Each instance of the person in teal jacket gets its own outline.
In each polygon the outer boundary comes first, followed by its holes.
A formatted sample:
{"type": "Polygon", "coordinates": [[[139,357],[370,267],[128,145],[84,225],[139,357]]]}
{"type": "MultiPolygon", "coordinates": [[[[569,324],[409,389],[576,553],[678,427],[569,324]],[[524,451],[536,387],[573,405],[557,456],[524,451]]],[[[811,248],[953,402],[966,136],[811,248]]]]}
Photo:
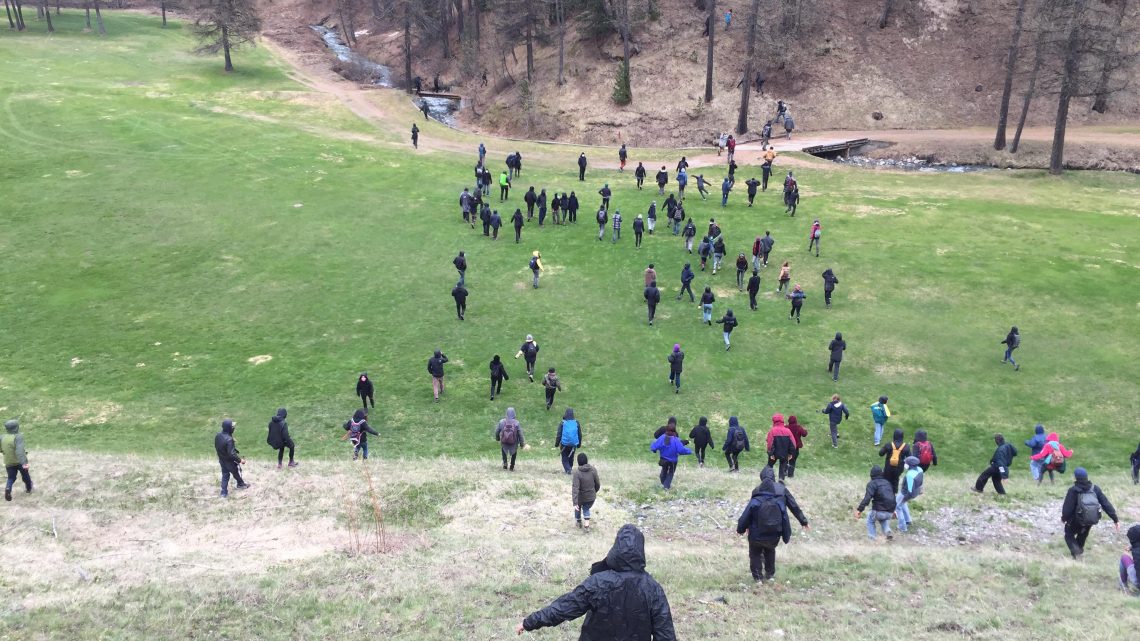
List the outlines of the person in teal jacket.
{"type": "Polygon", "coordinates": [[[671,419],[668,424],[666,432],[656,439],[651,446],[650,450],[659,454],[659,464],[661,468],[659,478],[664,490],[670,490],[679,457],[683,455],[691,455],[692,451],[682,443],[676,432],[675,419],[671,419]]]}
{"type": "Polygon", "coordinates": [[[885,425],[890,417],[890,411],[887,405],[888,400],[888,396],[880,396],[878,402],[874,404],[870,407],[874,426],[874,446],[880,446],[881,440],[885,425]]]}

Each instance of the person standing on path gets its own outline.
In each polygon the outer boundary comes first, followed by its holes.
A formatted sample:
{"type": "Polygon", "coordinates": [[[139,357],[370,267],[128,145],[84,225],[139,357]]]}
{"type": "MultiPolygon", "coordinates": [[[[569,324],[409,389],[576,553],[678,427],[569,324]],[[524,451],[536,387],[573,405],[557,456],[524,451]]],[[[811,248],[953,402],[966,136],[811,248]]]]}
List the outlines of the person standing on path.
{"type": "Polygon", "coordinates": [[[754,268],[751,276],[747,284],[747,290],[749,297],[749,303],[751,311],[757,311],[757,306],[756,299],[761,285],[761,281],[758,269],[754,268]]]}
{"type": "Polygon", "coordinates": [[[533,335],[528,334],[516,355],[515,358],[523,357],[526,364],[526,369],[530,382],[534,383],[534,375],[536,359],[540,348],[535,341],[533,335]]]}
{"type": "Polygon", "coordinates": [[[690,302],[695,302],[695,297],[691,285],[692,281],[695,279],[695,275],[691,268],[691,263],[685,263],[680,276],[681,288],[675,300],[681,300],[684,294],[687,292],[690,298],[690,302]]]}
{"type": "Polygon", "coordinates": [[[779,474],[779,480],[782,484],[786,477],[794,450],[794,439],[791,432],[784,423],[784,418],[781,413],[777,413],[772,416],[772,426],[766,436],[766,448],[768,456],[767,467],[772,468],[778,464],[779,474]]]}
{"type": "Polygon", "coordinates": [[[742,452],[750,451],[750,444],[746,430],[740,425],[736,416],[731,416],[729,420],[729,425],[725,440],[722,448],[729,466],[729,472],[739,472],[739,456],[742,452]]]}
{"type": "Polygon", "coordinates": [[[584,181],[584,178],[588,162],[586,156],[583,151],[580,155],[577,160],[579,181],[584,181]]]}
{"type": "Polygon", "coordinates": [[[1017,326],[1013,326],[1005,338],[1001,343],[1007,346],[1002,363],[1010,362],[1013,366],[1015,371],[1019,371],[1020,367],[1013,358],[1012,354],[1020,345],[1020,334],[1017,326]]]}
{"type": "Polygon", "coordinates": [[[803,438],[807,436],[808,432],[799,422],[795,415],[788,416],[787,428],[792,434],[794,445],[794,449],[789,462],[788,471],[788,478],[794,478],[794,475],[799,455],[804,446],[803,438]]]}
{"type": "Polygon", "coordinates": [[[635,248],[639,249],[641,247],[645,226],[642,216],[638,214],[633,222],[633,231],[635,235],[635,248]]]}
{"type": "Polygon", "coordinates": [[[298,466],[294,459],[295,445],[291,437],[286,419],[287,415],[287,409],[283,407],[278,409],[276,415],[272,417],[268,425],[267,444],[276,451],[278,460],[277,469],[282,469],[284,452],[287,447],[289,453],[288,467],[292,468],[298,466]]]}
{"type": "Polygon", "coordinates": [[[702,312],[702,319],[707,325],[711,326],[712,322],[712,316],[713,304],[715,301],[715,297],[711,291],[710,287],[706,286],[702,294],[700,305],[702,312]]]}
{"type": "Polygon", "coordinates": [[[906,440],[902,429],[895,429],[892,441],[879,449],[879,456],[884,457],[884,478],[891,484],[893,492],[897,493],[900,478],[904,472],[905,462],[911,455],[910,447],[906,440]]]}
{"type": "Polygon", "coordinates": [[[692,428],[688,436],[692,440],[699,467],[704,468],[706,448],[715,447],[707,422],[707,417],[701,416],[697,425],[692,428]]]}
{"type": "Polygon", "coordinates": [[[665,490],[670,490],[680,455],[692,455],[691,450],[683,444],[676,431],[676,418],[671,418],[665,433],[659,437],[651,444],[650,451],[659,454],[659,464],[660,468],[659,479],[662,486],[665,490]]]}
{"type": "Polygon", "coordinates": [[[880,466],[876,465],[871,467],[870,474],[871,480],[866,486],[865,495],[856,510],[856,519],[861,519],[864,510],[870,503],[871,509],[866,520],[866,524],[868,535],[873,541],[876,537],[876,524],[886,537],[887,541],[894,540],[890,527],[890,521],[896,510],[895,494],[890,485],[883,477],[883,473],[880,466]]]}
{"type": "Polygon", "coordinates": [[[550,367],[542,380],[542,384],[545,393],[546,409],[550,410],[553,403],[556,391],[563,391],[554,367],[550,367]]]}
{"type": "Polygon", "coordinates": [[[505,417],[498,422],[494,436],[495,440],[501,444],[502,466],[504,470],[514,471],[517,453],[520,448],[525,448],[525,441],[521,425],[516,417],[516,413],[514,407],[507,407],[505,417]]]}
{"type": "Polygon", "coordinates": [[[502,384],[504,380],[509,380],[509,376],[504,365],[501,360],[500,356],[496,353],[489,364],[490,378],[490,400],[493,401],[496,395],[501,393],[502,384]]]}
{"type": "Polygon", "coordinates": [[[1000,495],[1006,494],[1002,481],[1009,478],[1009,468],[1012,464],[1012,460],[1017,454],[1016,448],[1012,444],[1006,443],[1003,435],[999,433],[994,435],[996,447],[988,466],[978,478],[972,489],[975,493],[982,493],[988,481],[992,480],[995,491],[1000,495]]]}
{"type": "Polygon", "coordinates": [[[791,292],[785,295],[791,302],[791,308],[789,314],[789,321],[794,317],[798,325],[800,322],[800,318],[803,302],[806,298],[806,295],[799,284],[795,284],[791,292]]]}
{"type": "MultiPolygon", "coordinates": [[[[245,462],[237,448],[233,434],[236,426],[234,421],[227,418],[222,421],[221,431],[216,434],[214,443],[221,469],[220,497],[228,497],[229,482],[231,477],[237,482],[237,489],[247,489],[252,485],[246,483],[242,477],[240,468],[245,462]]],[[[25,483],[31,492],[30,479],[25,478],[25,483]]],[[[9,434],[14,433],[18,428],[14,431],[5,424],[9,434]]],[[[10,496],[10,483],[6,492],[6,499],[10,496]]],[[[13,474],[9,470],[9,479],[14,480],[13,474]]],[[[7,453],[5,455],[7,468],[7,453]]],[[[5,444],[5,453],[8,448],[5,444]]]]}
{"type": "Polygon", "coordinates": [[[532,285],[533,289],[537,289],[539,286],[540,273],[544,270],[539,250],[532,251],[532,256],[528,265],[532,273],[532,285]]]}
{"type": "Polygon", "coordinates": [[[761,582],[774,580],[776,572],[776,548],[781,538],[787,545],[791,537],[791,527],[788,513],[789,509],[805,531],[810,529],[808,521],[792,495],[783,484],[776,484],[772,467],[765,467],[760,472],[761,483],[752,492],[751,499],[737,522],[737,534],[748,534],[750,571],[754,581],[761,582]]]}
{"type": "Polygon", "coordinates": [[[849,412],[845,405],[838,394],[833,394],[830,401],[827,406],[821,410],[821,413],[828,415],[831,437],[833,448],[837,448],[839,436],[838,427],[844,419],[849,418],[849,412]]]}
{"type": "Polygon", "coordinates": [[[918,457],[910,456],[904,460],[904,474],[901,480],[901,487],[896,496],[896,513],[899,531],[905,533],[913,522],[910,511],[909,503],[917,499],[923,492],[924,471],[920,466],[918,457]]]}
{"type": "Polygon", "coordinates": [[[361,399],[363,407],[375,407],[374,396],[374,386],[372,382],[369,378],[367,372],[362,372],[357,381],[356,388],[356,393],[361,399]]]}
{"type": "Polygon", "coordinates": [[[458,282],[455,287],[451,290],[451,295],[455,301],[456,309],[458,320],[462,321],[465,320],[466,302],[469,293],[467,289],[463,286],[462,282],[458,282]]]}
{"type": "Polygon", "coordinates": [[[824,282],[824,288],[825,304],[827,309],[830,309],[832,305],[832,297],[835,287],[839,282],[832,269],[829,266],[822,274],[822,278],[824,282]]]}
{"type": "Polygon", "coordinates": [[[647,303],[648,319],[648,323],[651,327],[654,321],[656,308],[661,298],[661,293],[657,286],[656,280],[654,280],[644,289],[643,296],[647,303]]]}
{"type": "MultiPolygon", "coordinates": [[[[418,149],[419,129],[416,123],[413,123],[411,130],[411,138],[413,145],[414,149],[418,149]]],[[[426,102],[425,104],[425,117],[426,115],[426,102]]]]}
{"type": "MultiPolygon", "coordinates": [[[[24,484],[26,493],[31,493],[34,487],[29,470],[29,464],[26,451],[24,435],[20,433],[18,420],[13,419],[5,422],[5,433],[0,436],[0,455],[3,459],[6,472],[5,501],[12,501],[12,491],[18,475],[24,484]]],[[[225,466],[223,462],[223,497],[226,485],[225,466]]],[[[240,474],[238,478],[240,484],[240,474]]]]}
{"type": "Polygon", "coordinates": [[[736,141],[733,135],[729,133],[728,139],[726,144],[727,152],[727,159],[730,164],[734,161],[734,157],[736,145],[736,141]]]}
{"type": "Polygon", "coordinates": [[[555,440],[556,446],[560,448],[561,457],[564,473],[568,475],[572,473],[575,451],[581,447],[583,431],[581,425],[576,419],[572,408],[567,408],[562,419],[559,424],[555,440]]]}
{"type": "Polygon", "coordinates": [[[1087,471],[1081,467],[1074,469],[1074,483],[1067,491],[1062,508],[1061,520],[1065,525],[1064,540],[1074,560],[1078,559],[1083,555],[1086,540],[1091,530],[1101,519],[1101,509],[1113,521],[1115,530],[1119,533],[1120,525],[1116,510],[1100,488],[1090,482],[1087,471]]]}
{"type": "Polygon", "coordinates": [[[667,358],[670,367],[669,382],[675,388],[675,394],[679,394],[683,369],[683,363],[685,356],[679,344],[674,344],[672,351],[667,358]]]}
{"type": "Polygon", "coordinates": [[[886,424],[890,417],[890,411],[888,405],[888,396],[880,396],[877,403],[873,404],[870,408],[874,426],[873,435],[874,444],[876,447],[880,446],[883,432],[886,424]]]}
{"type": "Polygon", "coordinates": [[[574,514],[577,527],[588,533],[590,529],[591,510],[596,500],[596,496],[601,487],[599,475],[593,465],[589,464],[588,458],[585,453],[577,453],[577,468],[573,471],[572,484],[572,498],[574,509],[574,514]]]}
{"type": "Polygon", "coordinates": [[[828,348],[830,353],[828,371],[833,377],[833,381],[838,381],[840,367],[843,359],[843,353],[847,347],[841,332],[836,332],[834,339],[829,344],[828,348]]]}
{"type": "Polygon", "coordinates": [[[725,350],[729,351],[731,347],[731,334],[732,332],[738,324],[737,318],[735,317],[732,309],[727,309],[725,315],[716,322],[723,326],[723,338],[725,345],[725,350]]]}
{"type": "Polygon", "coordinates": [[[444,391],[444,364],[448,362],[448,359],[438,348],[427,362],[427,369],[432,379],[432,386],[434,402],[439,402],[439,397],[444,391]]]}
{"type": "Polygon", "coordinates": [[[522,214],[521,209],[517,208],[511,219],[515,234],[515,241],[517,245],[521,240],[521,231],[524,225],[523,215],[522,214]]]}
{"type": "Polygon", "coordinates": [[[576,588],[558,598],[549,606],[526,617],[516,628],[516,634],[554,626],[587,615],[579,637],[581,641],[604,640],[677,641],[670,608],[663,589],[645,569],[646,563],[644,537],[640,530],[630,523],[619,528],[614,544],[603,561],[592,564],[590,576],[576,588]]]}

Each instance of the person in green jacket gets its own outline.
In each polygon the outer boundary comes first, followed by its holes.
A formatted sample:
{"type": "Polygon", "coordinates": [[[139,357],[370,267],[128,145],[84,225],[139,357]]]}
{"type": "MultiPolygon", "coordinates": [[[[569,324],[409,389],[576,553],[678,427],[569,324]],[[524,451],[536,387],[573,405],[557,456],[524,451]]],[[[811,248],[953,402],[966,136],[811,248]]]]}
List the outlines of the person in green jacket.
{"type": "Polygon", "coordinates": [[[15,420],[10,420],[5,423],[5,434],[0,437],[0,454],[2,454],[7,473],[7,481],[5,489],[5,501],[12,501],[12,490],[18,474],[22,477],[27,493],[32,493],[33,485],[29,472],[29,468],[24,441],[24,436],[19,431],[19,423],[15,420]]]}

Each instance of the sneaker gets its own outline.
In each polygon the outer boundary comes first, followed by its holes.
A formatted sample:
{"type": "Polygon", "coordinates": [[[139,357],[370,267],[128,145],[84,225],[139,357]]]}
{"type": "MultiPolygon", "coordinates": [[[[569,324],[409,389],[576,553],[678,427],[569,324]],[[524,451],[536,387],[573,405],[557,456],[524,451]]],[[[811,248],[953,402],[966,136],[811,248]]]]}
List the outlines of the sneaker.
{"type": "Polygon", "coordinates": [[[503,464],[502,467],[503,470],[507,470],[508,468],[507,464],[503,464]]]}
{"type": "Polygon", "coordinates": [[[289,469],[290,468],[294,468],[299,466],[299,463],[298,463],[294,461],[290,461],[288,464],[289,469]]]}
{"type": "Polygon", "coordinates": [[[577,520],[576,523],[578,528],[581,529],[583,528],[583,525],[581,520],[577,520]]]}
{"type": "Polygon", "coordinates": [[[222,492],[224,493],[220,493],[220,498],[224,498],[222,499],[228,498],[228,493],[222,492]]]}
{"type": "Polygon", "coordinates": [[[280,462],[277,466],[278,471],[279,470],[283,469],[283,466],[280,462]]]}
{"type": "Polygon", "coordinates": [[[886,540],[889,542],[893,541],[893,534],[888,533],[886,536],[886,540]]]}
{"type": "Polygon", "coordinates": [[[247,483],[236,485],[237,489],[243,490],[251,487],[251,484],[247,483]]]}
{"type": "Polygon", "coordinates": [[[983,491],[978,489],[975,487],[971,487],[970,490],[977,494],[981,494],[984,492],[983,491]]]}
{"type": "Polygon", "coordinates": [[[4,496],[6,501],[11,501],[12,499],[11,489],[10,488],[5,490],[4,496]]]}
{"type": "Polygon", "coordinates": [[[1020,365],[1018,364],[1016,365],[1015,366],[1015,371],[1019,371],[1020,367],[1020,365]]]}

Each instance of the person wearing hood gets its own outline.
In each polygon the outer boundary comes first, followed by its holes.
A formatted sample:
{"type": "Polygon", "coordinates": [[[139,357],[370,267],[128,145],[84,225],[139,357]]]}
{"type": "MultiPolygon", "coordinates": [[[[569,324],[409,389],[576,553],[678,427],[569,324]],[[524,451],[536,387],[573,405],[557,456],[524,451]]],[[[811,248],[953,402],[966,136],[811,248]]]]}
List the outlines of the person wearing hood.
{"type": "Polygon", "coordinates": [[[521,239],[521,231],[524,225],[523,215],[522,214],[521,209],[517,208],[512,216],[511,221],[515,232],[516,244],[520,243],[521,239]]]}
{"type": "Polygon", "coordinates": [[[713,260],[712,273],[716,274],[717,270],[721,268],[724,257],[727,251],[723,237],[724,236],[718,234],[716,237],[710,237],[712,248],[713,260]]]}
{"type": "Polygon", "coordinates": [[[902,479],[901,488],[896,497],[896,510],[895,515],[898,521],[898,528],[900,532],[906,533],[912,521],[909,505],[910,502],[918,498],[923,492],[924,473],[919,464],[919,459],[914,456],[908,456],[904,462],[904,475],[902,479]]]}
{"type": "Polygon", "coordinates": [[[586,156],[583,151],[577,160],[577,164],[579,169],[579,181],[584,181],[584,178],[588,162],[586,156]]]}
{"type": "Polygon", "coordinates": [[[1074,483],[1067,491],[1062,508],[1061,521],[1065,524],[1064,535],[1065,542],[1073,558],[1078,559],[1083,555],[1086,540],[1091,529],[1101,520],[1101,510],[1113,521],[1115,529],[1119,533],[1120,525],[1117,513],[1111,503],[1098,486],[1092,484],[1085,469],[1078,466],[1074,471],[1074,483]]]}
{"type": "Polygon", "coordinates": [[[374,384],[369,378],[367,372],[362,372],[357,381],[356,388],[356,394],[362,399],[362,406],[366,408],[370,406],[375,408],[374,395],[374,384]]]}
{"type": "Polygon", "coordinates": [[[801,320],[801,313],[803,302],[806,298],[806,294],[799,284],[795,284],[792,291],[784,296],[791,301],[791,308],[789,314],[789,321],[794,317],[798,325],[801,320]]]}
{"type": "Polygon", "coordinates": [[[685,356],[679,344],[674,344],[672,351],[667,358],[670,368],[669,380],[670,384],[674,386],[675,394],[678,394],[681,386],[681,377],[683,370],[683,363],[685,356]]]}
{"type": "Polygon", "coordinates": [[[526,218],[528,221],[532,219],[534,214],[534,209],[538,199],[538,197],[534,186],[530,186],[528,190],[524,195],[524,201],[528,209],[526,218]]]}
{"type": "Polygon", "coordinates": [[[653,235],[654,234],[657,217],[657,208],[656,201],[652,201],[647,211],[646,218],[646,229],[649,235],[653,235]]]}
{"type": "Polygon", "coordinates": [[[479,218],[482,224],[483,232],[483,236],[490,236],[490,230],[492,211],[488,205],[485,203],[480,209],[479,218]]]}
{"type": "Polygon", "coordinates": [[[635,173],[636,185],[638,190],[642,190],[644,181],[647,173],[643,163],[639,161],[638,165],[635,169],[635,173]]]}
{"type": "Polygon", "coordinates": [[[1054,481],[1054,471],[1064,473],[1066,460],[1072,457],[1074,452],[1061,444],[1057,432],[1052,432],[1047,435],[1045,444],[1039,452],[1030,457],[1032,463],[1037,462],[1041,467],[1041,472],[1036,478],[1040,486],[1047,472],[1051,485],[1054,481]]]}
{"type": "Polygon", "coordinates": [[[746,430],[740,425],[736,416],[731,416],[729,420],[729,425],[725,440],[722,448],[729,466],[729,472],[739,472],[739,455],[745,451],[750,451],[750,445],[748,436],[746,430]]]}
{"type": "Polygon", "coordinates": [[[883,472],[879,465],[871,466],[870,479],[865,490],[865,495],[856,510],[856,519],[861,519],[864,510],[870,503],[871,509],[867,516],[866,525],[868,535],[873,541],[876,537],[876,523],[888,541],[894,540],[890,527],[890,521],[896,510],[896,498],[889,482],[883,478],[883,472]]]}
{"type": "Polygon", "coordinates": [[[282,470],[284,452],[287,447],[289,454],[288,468],[297,467],[294,457],[295,445],[291,437],[286,419],[287,411],[284,407],[278,409],[276,415],[272,417],[268,425],[267,444],[277,452],[278,463],[277,468],[282,470]]]}
{"type": "Polygon", "coordinates": [[[748,269],[748,261],[744,253],[739,253],[735,264],[736,268],[736,278],[738,287],[738,291],[743,291],[745,283],[745,275],[748,269]]]}
{"type": "Polygon", "coordinates": [[[876,447],[880,446],[884,427],[891,415],[887,403],[889,398],[885,395],[879,397],[878,402],[870,406],[874,428],[874,444],[876,447]]]}
{"type": "Polygon", "coordinates": [[[884,478],[891,484],[893,493],[897,493],[900,478],[904,471],[905,461],[911,454],[909,445],[905,440],[903,429],[895,429],[892,441],[880,448],[879,455],[884,457],[884,478]]]}
{"type": "Polygon", "coordinates": [[[1133,485],[1140,484],[1140,444],[1137,448],[1130,456],[1130,460],[1132,473],[1133,485]]]}
{"type": "MultiPolygon", "coordinates": [[[[242,479],[240,467],[245,462],[237,448],[233,435],[236,425],[234,421],[227,418],[222,421],[221,431],[216,434],[214,443],[221,470],[221,476],[220,497],[228,497],[229,482],[231,477],[237,482],[237,489],[247,489],[252,485],[247,483],[242,479]]],[[[12,478],[11,471],[8,478],[12,478]]],[[[27,479],[26,484],[31,483],[27,479]]],[[[9,433],[13,433],[10,429],[9,433]]]]}
{"type": "Polygon", "coordinates": [[[833,394],[830,401],[827,406],[821,410],[821,413],[828,415],[829,419],[831,437],[833,448],[837,448],[838,438],[839,438],[838,427],[843,420],[849,417],[849,411],[842,402],[838,394],[833,394]]]}
{"type": "Polygon", "coordinates": [[[644,221],[641,215],[637,214],[633,223],[633,229],[635,236],[635,248],[640,248],[642,243],[643,236],[645,228],[644,221]]]}
{"type": "Polygon", "coordinates": [[[996,446],[988,467],[981,473],[972,489],[977,493],[982,493],[988,481],[992,479],[995,491],[1000,495],[1005,495],[1003,480],[1009,478],[1009,468],[1017,454],[1016,448],[1012,444],[1005,442],[1003,434],[994,434],[994,439],[996,446]]]}
{"type": "Polygon", "coordinates": [[[840,367],[843,357],[843,353],[847,347],[841,332],[837,332],[834,338],[829,344],[828,348],[830,353],[828,372],[833,375],[833,381],[838,381],[840,367]]]}
{"type": "Polygon", "coordinates": [[[706,449],[710,447],[715,447],[711,433],[708,427],[708,421],[707,417],[701,416],[697,425],[692,428],[689,434],[694,446],[694,450],[699,466],[704,467],[706,449]]]}
{"type": "Polygon", "coordinates": [[[439,402],[439,397],[444,391],[444,364],[448,362],[448,359],[438,348],[427,362],[427,369],[432,379],[432,386],[434,402],[439,402]]]}
{"type": "Polygon", "coordinates": [[[732,309],[727,309],[725,315],[720,319],[715,322],[723,326],[723,338],[726,351],[730,350],[731,346],[730,340],[732,331],[739,324],[734,314],[732,309]]]}
{"type": "Polygon", "coordinates": [[[1020,345],[1020,334],[1017,326],[1013,326],[1005,338],[1000,344],[1006,345],[1006,350],[1003,357],[1003,364],[1007,362],[1013,365],[1015,371],[1019,371],[1020,367],[1013,358],[1012,354],[1020,345]]]}
{"type": "Polygon", "coordinates": [[[1043,472],[1044,464],[1039,461],[1034,457],[1042,451],[1045,445],[1046,441],[1045,427],[1039,423],[1035,427],[1035,431],[1034,436],[1024,442],[1026,447],[1030,448],[1030,452],[1031,456],[1029,462],[1031,473],[1034,480],[1040,480],[1043,472]]]}
{"type": "Polygon", "coordinates": [[[682,168],[682,169],[676,172],[676,180],[678,187],[678,195],[679,199],[683,200],[685,196],[685,188],[687,187],[688,179],[688,175],[686,170],[682,168]]]}
{"type": "Polygon", "coordinates": [[[656,182],[659,188],[659,196],[665,196],[665,186],[668,182],[668,173],[665,166],[662,166],[660,170],[656,174],[656,182]]]}
{"type": "Polygon", "coordinates": [[[532,287],[536,290],[539,286],[539,280],[541,272],[544,271],[544,267],[542,263],[540,251],[536,250],[532,252],[532,256],[528,265],[532,273],[532,287]]]}
{"type": "Polygon", "coordinates": [[[558,192],[556,190],[550,199],[552,225],[559,225],[561,220],[562,214],[560,213],[562,200],[558,192]]]}
{"type": "Polygon", "coordinates": [[[747,533],[749,545],[749,565],[753,580],[760,582],[774,579],[776,572],[776,547],[781,539],[786,543],[790,542],[792,532],[788,513],[789,509],[805,531],[810,529],[808,521],[790,491],[784,485],[775,483],[773,470],[770,466],[762,469],[760,473],[761,483],[752,492],[751,498],[737,522],[737,533],[741,535],[747,533]]]}
{"type": "Polygon", "coordinates": [[[509,380],[509,376],[501,360],[500,356],[496,353],[493,357],[489,365],[491,383],[490,398],[493,401],[496,395],[501,393],[502,384],[504,380],[509,380]]]}
{"type": "Polygon", "coordinates": [[[691,217],[687,221],[681,234],[685,244],[685,249],[689,254],[693,254],[693,240],[696,234],[696,227],[691,217]]]}
{"type": "Polygon", "coordinates": [[[682,442],[676,431],[676,419],[671,416],[665,432],[651,444],[650,451],[659,454],[659,464],[660,468],[659,479],[664,489],[670,490],[680,455],[691,455],[692,451],[682,442]]]}
{"type": "Polygon", "coordinates": [[[695,275],[691,268],[691,263],[685,263],[680,276],[681,284],[681,288],[675,300],[681,300],[686,291],[690,297],[690,302],[695,302],[695,297],[691,285],[692,281],[695,279],[695,275]]]}
{"type": "Polygon", "coordinates": [[[567,223],[576,224],[576,218],[577,212],[580,206],[578,199],[575,192],[571,191],[564,209],[569,213],[567,223]]]}
{"type": "Polygon", "coordinates": [[[462,282],[457,282],[456,286],[451,290],[451,294],[455,302],[458,320],[462,321],[465,320],[464,316],[466,309],[466,301],[469,294],[468,290],[464,287],[462,282]]]}
{"type": "Polygon", "coordinates": [[[379,435],[367,422],[367,409],[360,409],[355,412],[352,418],[345,422],[343,426],[345,434],[342,439],[347,439],[353,447],[353,460],[357,460],[362,455],[364,460],[368,459],[369,450],[367,436],[371,434],[378,437],[379,435]]]}
{"type": "Polygon", "coordinates": [[[609,187],[608,183],[605,183],[604,185],[598,192],[602,199],[601,208],[608,210],[609,208],[610,200],[612,196],[612,191],[609,187]]]}
{"type": "Polygon", "coordinates": [[[757,192],[757,188],[762,184],[754,176],[745,182],[747,187],[748,207],[752,207],[757,192]]]}
{"type": "Polygon", "coordinates": [[[613,546],[603,561],[593,564],[587,579],[543,609],[530,614],[515,628],[518,634],[560,624],[586,615],[579,637],[580,641],[625,640],[651,641],[676,641],[670,607],[663,589],[645,569],[644,534],[632,524],[626,524],[619,529],[613,546]]]}
{"type": "Polygon", "coordinates": [[[933,444],[929,441],[927,432],[924,430],[916,430],[914,440],[911,446],[911,454],[919,459],[919,466],[924,472],[928,471],[931,465],[937,466],[938,462],[938,458],[933,444]]]}
{"type": "Polygon", "coordinates": [[[700,306],[702,310],[702,320],[711,326],[712,322],[712,316],[713,304],[715,301],[715,297],[711,290],[711,287],[706,286],[703,291],[700,303],[700,306]]]}
{"type": "Polygon", "coordinates": [[[661,294],[655,279],[643,290],[643,296],[647,304],[648,325],[652,326],[655,316],[656,308],[661,299],[661,294]]]}
{"type": "Polygon", "coordinates": [[[767,435],[766,440],[768,459],[767,467],[774,468],[778,461],[779,469],[779,480],[782,484],[788,472],[790,462],[795,451],[793,434],[784,424],[784,417],[781,413],[777,413],[772,416],[772,426],[767,435]]]}
{"type": "Polygon", "coordinates": [[[787,478],[794,478],[796,466],[800,452],[804,447],[803,438],[807,436],[809,432],[799,423],[795,414],[788,417],[787,427],[792,435],[794,448],[789,461],[787,478]]]}
{"type": "Polygon", "coordinates": [[[495,440],[500,443],[503,469],[513,471],[518,450],[525,447],[525,441],[522,428],[516,417],[516,413],[514,407],[507,407],[505,417],[498,422],[494,436],[495,440]]]}
{"type": "Polygon", "coordinates": [[[761,281],[758,269],[754,268],[752,272],[752,276],[749,278],[746,289],[748,293],[750,309],[753,311],[757,310],[756,298],[758,294],[761,285],[761,281]]]}
{"type": "Polygon", "coordinates": [[[765,230],[765,236],[759,239],[761,252],[760,257],[762,266],[767,266],[769,255],[774,245],[775,241],[771,236],[769,231],[765,230]]]}
{"type": "MultiPolygon", "coordinates": [[[[814,245],[816,258],[819,256],[821,237],[821,225],[818,218],[813,221],[809,235],[809,245],[808,252],[812,252],[812,248],[814,245]]],[[[793,216],[794,214],[794,208],[792,208],[793,216]]],[[[787,197],[790,198],[790,191],[787,197]]]]}
{"type": "Polygon", "coordinates": [[[583,453],[577,453],[577,468],[573,471],[572,484],[572,498],[574,509],[574,515],[577,527],[589,532],[590,526],[591,510],[596,500],[596,495],[601,486],[599,476],[594,466],[589,464],[587,455],[583,453]]]}
{"type": "Polygon", "coordinates": [[[556,447],[560,448],[561,457],[564,473],[569,475],[572,471],[575,451],[581,446],[583,433],[582,426],[577,420],[572,408],[567,408],[557,430],[555,441],[556,447]]]}
{"type": "MultiPolygon", "coordinates": [[[[19,422],[14,419],[5,422],[5,433],[0,436],[0,450],[6,470],[7,479],[5,489],[5,501],[12,501],[12,490],[18,475],[25,485],[26,493],[31,493],[33,489],[33,483],[30,476],[28,459],[26,452],[24,435],[19,431],[19,422]]],[[[225,466],[223,463],[223,484],[226,480],[225,475],[225,466]]]]}
{"type": "Polygon", "coordinates": [[[540,227],[544,226],[544,222],[547,214],[547,209],[548,197],[545,188],[543,188],[537,198],[537,206],[539,211],[538,216],[538,224],[540,227]]]}
{"type": "Polygon", "coordinates": [[[832,269],[829,266],[822,274],[822,278],[824,282],[824,287],[825,305],[827,309],[831,308],[832,295],[835,287],[839,282],[832,269]]]}
{"type": "Polygon", "coordinates": [[[1129,544],[1126,548],[1126,554],[1122,555],[1119,566],[1120,587],[1132,596],[1140,596],[1140,576],[1138,576],[1137,563],[1140,559],[1140,524],[1135,524],[1128,529],[1127,534],[1129,544]]]}
{"type": "Polygon", "coordinates": [[[603,208],[599,208],[596,214],[596,221],[598,225],[598,233],[597,240],[602,241],[604,237],[606,224],[609,220],[607,211],[603,208]]]}
{"type": "Polygon", "coordinates": [[[562,391],[562,389],[559,378],[554,367],[550,367],[541,382],[545,393],[546,409],[550,410],[553,403],[556,391],[562,391]]]}
{"type": "Polygon", "coordinates": [[[530,382],[534,383],[534,374],[537,355],[540,349],[532,334],[527,334],[524,342],[515,356],[515,360],[523,356],[526,364],[526,369],[530,382]]]}
{"type": "Polygon", "coordinates": [[[457,256],[453,260],[453,264],[457,270],[459,277],[459,284],[465,284],[465,274],[467,267],[467,262],[464,251],[460,251],[457,256]]]}
{"type": "Polygon", "coordinates": [[[492,232],[492,240],[497,240],[497,236],[503,222],[501,217],[497,210],[493,210],[489,222],[492,232]]]}

